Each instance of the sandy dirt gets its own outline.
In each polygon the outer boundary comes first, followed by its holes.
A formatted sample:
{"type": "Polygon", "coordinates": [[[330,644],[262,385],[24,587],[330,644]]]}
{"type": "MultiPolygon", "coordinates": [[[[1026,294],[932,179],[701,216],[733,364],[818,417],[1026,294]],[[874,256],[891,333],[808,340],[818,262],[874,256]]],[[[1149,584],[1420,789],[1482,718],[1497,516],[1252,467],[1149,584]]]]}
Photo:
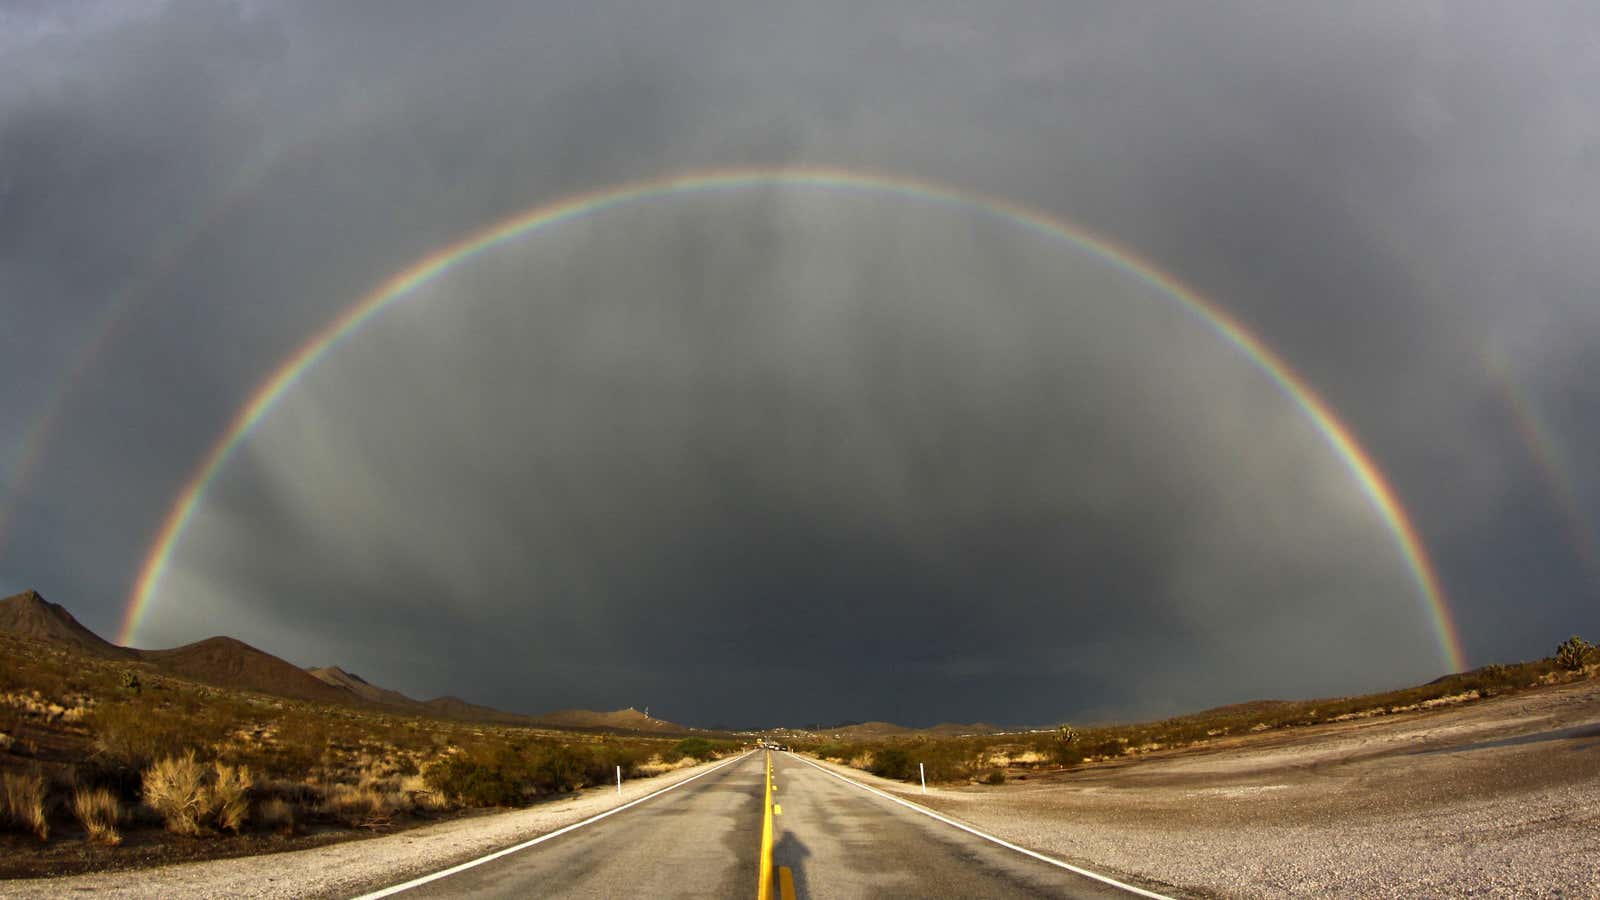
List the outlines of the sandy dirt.
{"type": "Polygon", "coordinates": [[[846,774],[962,819],[998,836],[1108,873],[1120,873],[1171,886],[1174,894],[1205,897],[1600,897],[1600,680],[1593,679],[1440,710],[1268,733],[1222,742],[1213,747],[1096,766],[1001,786],[934,789],[928,794],[840,767],[846,774]]]}

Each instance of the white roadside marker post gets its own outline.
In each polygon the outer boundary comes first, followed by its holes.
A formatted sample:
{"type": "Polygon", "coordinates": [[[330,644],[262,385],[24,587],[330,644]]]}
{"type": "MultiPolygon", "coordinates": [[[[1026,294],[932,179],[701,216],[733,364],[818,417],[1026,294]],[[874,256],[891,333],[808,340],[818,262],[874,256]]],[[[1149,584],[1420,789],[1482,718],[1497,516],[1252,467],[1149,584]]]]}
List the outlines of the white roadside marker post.
{"type": "Polygon", "coordinates": [[[620,799],[622,793],[622,777],[620,767],[618,764],[616,768],[617,790],[617,794],[620,799]]]}
{"type": "Polygon", "coordinates": [[[921,792],[926,795],[927,792],[926,785],[925,768],[923,763],[919,762],[919,774],[921,781],[921,792]]]}

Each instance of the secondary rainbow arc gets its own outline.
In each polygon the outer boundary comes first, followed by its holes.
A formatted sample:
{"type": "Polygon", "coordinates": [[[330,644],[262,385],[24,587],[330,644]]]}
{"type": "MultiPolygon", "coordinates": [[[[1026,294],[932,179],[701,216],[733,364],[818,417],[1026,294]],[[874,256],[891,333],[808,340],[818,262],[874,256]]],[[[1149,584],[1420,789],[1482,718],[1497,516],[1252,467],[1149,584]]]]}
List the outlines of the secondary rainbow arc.
{"type": "Polygon", "coordinates": [[[211,481],[258,422],[314,363],[383,309],[428,280],[492,248],[533,232],[625,204],[667,194],[768,185],[870,190],[975,209],[1065,242],[1139,279],[1190,312],[1244,356],[1308,416],[1343,463],[1389,527],[1432,624],[1440,657],[1454,672],[1466,668],[1465,654],[1436,570],[1411,519],[1388,480],[1348,426],[1299,374],[1241,323],[1179,280],[1129,249],[1071,223],[1006,200],[898,176],[850,170],[814,168],[748,168],[693,171],[612,186],[544,204],[485,227],[408,265],[351,305],[287,357],[254,392],[207,451],[169,509],[135,579],[117,640],[131,644],[158,588],[173,553],[211,481]]]}

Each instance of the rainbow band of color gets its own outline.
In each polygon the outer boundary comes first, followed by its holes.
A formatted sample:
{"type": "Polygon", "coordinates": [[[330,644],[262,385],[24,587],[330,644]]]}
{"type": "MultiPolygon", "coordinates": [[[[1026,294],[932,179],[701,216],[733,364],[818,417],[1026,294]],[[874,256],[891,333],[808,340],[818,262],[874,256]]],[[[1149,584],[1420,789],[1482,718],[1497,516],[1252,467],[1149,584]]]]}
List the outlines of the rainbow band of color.
{"type": "Polygon", "coordinates": [[[1063,240],[1146,283],[1187,310],[1240,352],[1310,418],[1342,460],[1390,528],[1432,623],[1442,661],[1454,671],[1465,669],[1465,656],[1436,572],[1409,517],[1389,483],[1350,430],[1300,376],[1236,320],[1178,280],[1127,249],[1065,221],[998,199],[900,177],[834,169],[751,168],[698,171],[618,185],[552,202],[493,224],[429,255],[392,276],[348,308],[294,352],[254,392],[206,454],[170,508],[139,572],[117,640],[130,644],[152,601],[174,550],[208,486],[250,431],[316,361],[389,305],[418,286],[488,250],[533,232],[629,203],[664,195],[766,185],[866,190],[975,209],[1030,230],[1063,240]]]}

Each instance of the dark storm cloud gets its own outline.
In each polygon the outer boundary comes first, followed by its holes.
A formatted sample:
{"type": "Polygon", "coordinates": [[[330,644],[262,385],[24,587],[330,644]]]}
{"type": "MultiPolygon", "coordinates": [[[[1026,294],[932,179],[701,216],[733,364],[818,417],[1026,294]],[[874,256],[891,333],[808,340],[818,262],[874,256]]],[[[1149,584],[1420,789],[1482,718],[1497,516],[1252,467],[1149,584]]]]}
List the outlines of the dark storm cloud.
{"type": "MultiPolygon", "coordinates": [[[[472,229],[563,193],[686,167],[757,162],[861,165],[987,190],[1075,219],[1156,259],[1255,328],[1334,404],[1389,473],[1440,559],[1474,659],[1533,655],[1563,633],[1600,626],[1560,512],[1504,405],[1509,395],[1542,410],[1572,459],[1600,433],[1594,405],[1578,401],[1596,329],[1591,244],[1600,172],[1596,22],[1581,6],[1315,8],[887,4],[783,11],[746,5],[384,5],[85,4],[0,10],[0,417],[0,472],[15,472],[27,427],[49,408],[64,412],[0,555],[0,589],[33,586],[108,631],[164,508],[234,409],[286,354],[391,271],[472,229]],[[70,395],[57,394],[75,356],[120,309],[112,339],[70,395]],[[1509,357],[1510,394],[1485,371],[1489,346],[1509,357]]],[[[156,644],[231,632],[304,663],[339,662],[414,694],[453,692],[518,708],[639,703],[701,721],[871,717],[1041,720],[1089,709],[1113,715],[1269,694],[1346,691],[1431,674],[1439,665],[1410,584],[1373,512],[1297,410],[1213,339],[1121,277],[990,223],[857,198],[811,206],[781,192],[669,207],[565,230],[434,284],[317,367],[234,459],[189,533],[147,629],[156,644]]],[[[1590,517],[1600,490],[1577,473],[1569,486],[1590,517]]]]}

